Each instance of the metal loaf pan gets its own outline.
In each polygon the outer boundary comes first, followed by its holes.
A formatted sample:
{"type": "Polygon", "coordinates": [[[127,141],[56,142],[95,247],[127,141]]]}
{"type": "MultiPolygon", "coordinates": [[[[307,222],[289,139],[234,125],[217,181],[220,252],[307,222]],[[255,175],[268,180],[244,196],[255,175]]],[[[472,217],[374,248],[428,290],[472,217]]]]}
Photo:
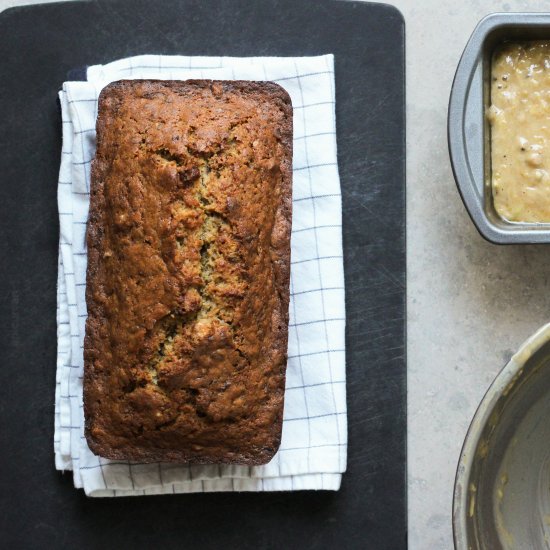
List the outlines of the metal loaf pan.
{"type": "Polygon", "coordinates": [[[497,13],[489,15],[480,21],[469,40],[458,65],[451,92],[448,115],[448,140],[451,162],[456,182],[463,201],[475,225],[483,237],[496,244],[550,243],[550,224],[522,223],[509,222],[501,218],[495,210],[492,199],[491,180],[490,128],[485,113],[490,104],[491,60],[496,46],[506,41],[516,41],[550,39],[550,14],[522,13],[497,13]]]}

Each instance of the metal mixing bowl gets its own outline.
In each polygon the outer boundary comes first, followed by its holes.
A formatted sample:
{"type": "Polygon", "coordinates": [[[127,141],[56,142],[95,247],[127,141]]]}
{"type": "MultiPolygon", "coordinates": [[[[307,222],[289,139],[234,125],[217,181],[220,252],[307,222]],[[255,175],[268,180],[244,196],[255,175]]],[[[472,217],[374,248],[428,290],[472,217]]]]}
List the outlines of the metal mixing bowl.
{"type": "Polygon", "coordinates": [[[550,549],[550,323],[525,342],[496,378],[481,402],[468,431],[461,454],[456,478],[453,508],[453,523],[455,546],[457,550],[550,549]]]}

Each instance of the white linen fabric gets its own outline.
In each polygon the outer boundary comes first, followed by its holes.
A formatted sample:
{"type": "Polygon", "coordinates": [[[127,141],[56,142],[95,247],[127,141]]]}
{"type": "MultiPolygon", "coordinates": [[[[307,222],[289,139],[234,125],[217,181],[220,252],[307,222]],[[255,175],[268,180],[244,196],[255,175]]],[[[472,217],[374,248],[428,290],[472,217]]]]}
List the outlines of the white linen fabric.
{"type": "Polygon", "coordinates": [[[341,216],[341,196],[336,153],[334,72],[332,55],[295,58],[228,58],[145,55],[87,68],[87,82],[66,82],[59,94],[62,109],[63,143],[58,188],[60,235],[57,306],[58,342],[54,446],[56,467],[60,470],[73,470],[74,485],[95,497],[219,491],[270,491],[315,489],[338,490],[346,467],[347,441],[345,350],[345,314],[341,216]],[[85,441],[82,394],[83,346],[86,316],[85,292],[87,255],[85,237],[89,200],[91,161],[95,152],[95,127],[98,94],[108,82],[129,78],[189,79],[194,78],[269,80],[277,82],[288,91],[292,99],[294,116],[293,206],[290,321],[282,445],[270,464],[257,467],[237,466],[153,464],[106,460],[93,455],[85,441]]]}

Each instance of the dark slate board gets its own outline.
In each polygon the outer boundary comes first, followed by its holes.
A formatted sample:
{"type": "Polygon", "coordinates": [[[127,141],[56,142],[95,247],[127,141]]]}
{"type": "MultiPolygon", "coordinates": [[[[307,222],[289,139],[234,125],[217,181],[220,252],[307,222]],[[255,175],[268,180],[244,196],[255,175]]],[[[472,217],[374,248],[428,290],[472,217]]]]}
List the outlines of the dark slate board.
{"type": "Polygon", "coordinates": [[[243,549],[328,548],[396,549],[406,547],[405,290],[404,24],[400,13],[387,5],[325,0],[224,0],[106,0],[14,8],[0,14],[0,172],[2,195],[0,203],[1,250],[0,361],[0,539],[4,548],[238,548],[243,549]],[[56,188],[61,136],[56,94],[70,69],[142,53],[225,55],[310,55],[335,53],[337,104],[338,157],[343,192],[348,354],[349,462],[340,493],[212,494],[116,499],[89,499],[73,488],[70,474],[62,475],[54,469],[52,444],[56,338],[55,297],[58,232],[56,188]]]}

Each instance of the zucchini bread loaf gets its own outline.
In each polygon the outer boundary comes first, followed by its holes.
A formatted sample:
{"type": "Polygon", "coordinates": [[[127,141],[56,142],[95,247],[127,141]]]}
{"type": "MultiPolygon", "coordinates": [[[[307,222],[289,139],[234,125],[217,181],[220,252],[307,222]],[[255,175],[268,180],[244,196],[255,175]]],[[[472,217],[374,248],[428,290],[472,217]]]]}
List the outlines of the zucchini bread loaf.
{"type": "Polygon", "coordinates": [[[88,257],[86,296],[88,314],[84,347],[84,399],[85,433],[90,450],[104,458],[197,463],[266,464],[278,450],[281,434],[287,349],[290,255],[292,152],[292,108],[289,96],[280,86],[269,82],[195,80],[183,81],[130,80],[111,83],[100,94],[97,124],[97,151],[92,165],[91,196],[87,235],[88,257]]]}

